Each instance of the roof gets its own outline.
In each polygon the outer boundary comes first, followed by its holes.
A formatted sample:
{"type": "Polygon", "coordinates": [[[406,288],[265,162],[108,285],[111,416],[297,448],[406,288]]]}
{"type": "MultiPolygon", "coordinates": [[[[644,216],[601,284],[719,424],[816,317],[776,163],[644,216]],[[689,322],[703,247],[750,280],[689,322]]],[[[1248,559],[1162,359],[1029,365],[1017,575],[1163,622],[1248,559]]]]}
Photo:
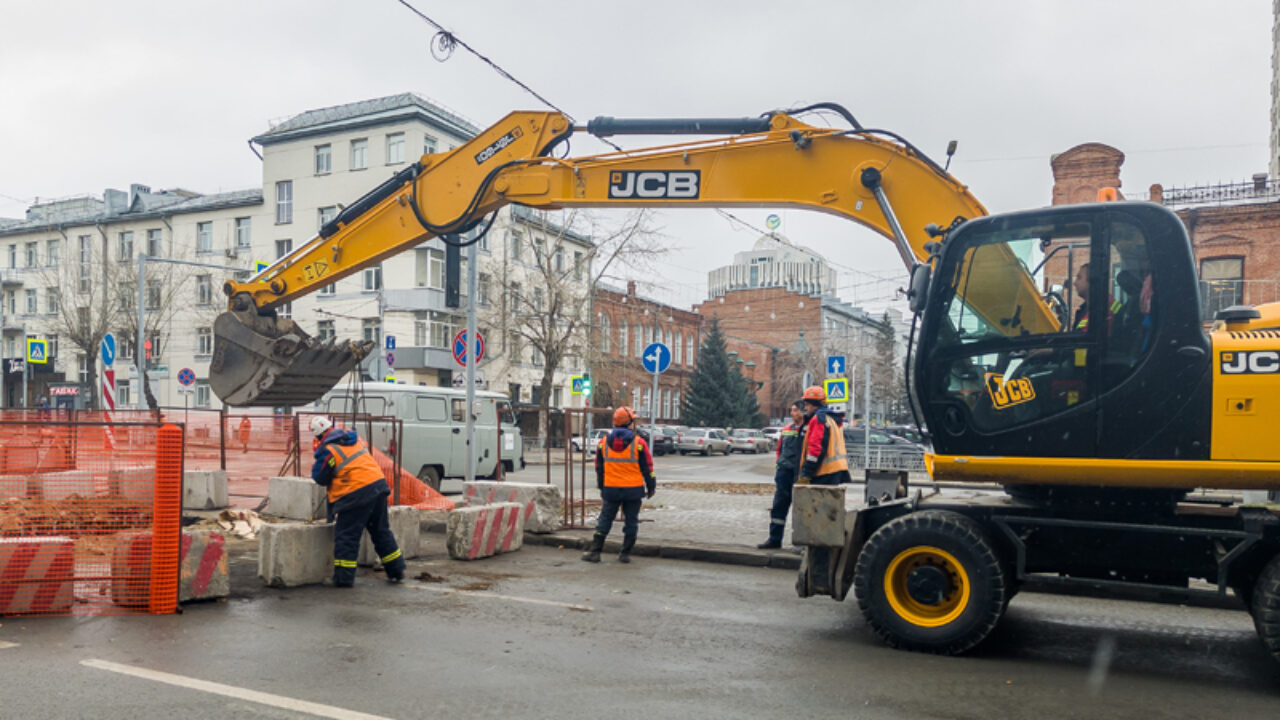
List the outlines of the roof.
{"type": "Polygon", "coordinates": [[[513,220],[519,222],[540,228],[563,238],[572,240],[588,247],[594,247],[594,244],[590,238],[567,228],[548,219],[546,211],[540,210],[517,204],[512,204],[511,209],[513,220]]]}
{"type": "Polygon", "coordinates": [[[98,223],[130,221],[262,204],[263,194],[261,189],[256,188],[214,194],[189,197],[189,190],[167,196],[152,194],[148,203],[135,203],[136,210],[131,209],[122,212],[110,213],[101,201],[85,206],[85,211],[35,216],[31,219],[17,221],[11,224],[0,223],[0,235],[17,234],[54,227],[72,225],[85,225],[98,223]],[[158,197],[172,198],[171,202],[155,202],[158,197]]]}
{"type": "Polygon", "coordinates": [[[348,129],[393,123],[415,117],[448,132],[464,137],[472,137],[481,131],[476,125],[436,103],[414,93],[404,93],[396,95],[306,111],[274,125],[266,132],[254,137],[252,141],[261,145],[268,145],[348,129]]]}

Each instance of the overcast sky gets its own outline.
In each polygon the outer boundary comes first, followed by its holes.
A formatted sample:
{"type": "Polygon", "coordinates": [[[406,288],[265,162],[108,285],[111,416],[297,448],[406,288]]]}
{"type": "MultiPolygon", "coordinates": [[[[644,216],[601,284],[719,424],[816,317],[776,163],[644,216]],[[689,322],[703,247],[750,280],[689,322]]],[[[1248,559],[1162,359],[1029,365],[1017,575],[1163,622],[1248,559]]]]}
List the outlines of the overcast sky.
{"type": "MultiPolygon", "coordinates": [[[[843,103],[865,126],[892,129],[939,158],[951,138],[960,141],[951,169],[992,212],[1047,205],[1051,190],[1050,156],[1084,142],[1105,142],[1126,153],[1122,188],[1133,198],[1156,182],[1172,186],[1243,180],[1268,168],[1273,10],[1267,0],[1217,2],[1170,0],[803,2],[693,0],[504,2],[412,0],[413,4],[583,123],[593,116],[741,116],[821,101],[843,103]]],[[[514,109],[543,109],[537,100],[462,50],[440,63],[429,52],[433,30],[395,0],[275,0],[203,2],[0,0],[0,217],[22,217],[31,201],[125,189],[132,183],[215,192],[261,186],[260,164],[245,142],[278,120],[312,109],[413,90],[484,127],[514,109]]],[[[890,243],[846,221],[796,210],[782,212],[784,235],[823,254],[838,267],[843,299],[881,307],[905,274],[890,243]]],[[[752,246],[759,234],[707,209],[662,212],[659,218],[673,251],[664,262],[668,277],[648,288],[649,294],[686,305],[705,296],[706,272],[752,246]]],[[[768,210],[733,211],[761,228],[768,210]]],[[[590,140],[574,140],[575,155],[602,149],[590,140]]]]}

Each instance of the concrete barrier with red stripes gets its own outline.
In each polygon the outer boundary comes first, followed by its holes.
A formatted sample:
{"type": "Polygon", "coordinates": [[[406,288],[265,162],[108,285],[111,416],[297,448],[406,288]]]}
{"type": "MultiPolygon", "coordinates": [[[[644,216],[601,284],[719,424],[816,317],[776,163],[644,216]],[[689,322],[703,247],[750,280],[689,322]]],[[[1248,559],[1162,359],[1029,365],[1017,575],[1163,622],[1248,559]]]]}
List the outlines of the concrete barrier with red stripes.
{"type": "Polygon", "coordinates": [[[74,541],[68,537],[0,538],[0,615],[60,613],[67,613],[71,607],[74,575],[74,541]]]}
{"type": "Polygon", "coordinates": [[[517,550],[522,546],[524,527],[524,508],[516,503],[499,503],[495,504],[455,509],[449,516],[446,528],[446,546],[451,558],[461,560],[472,560],[492,556],[499,553],[517,550]]]}
{"type": "MultiPolygon", "coordinates": [[[[179,573],[178,602],[226,597],[230,595],[230,585],[225,537],[216,531],[199,530],[182,532],[179,573]]],[[[151,548],[151,533],[127,533],[119,536],[112,552],[112,598],[115,603],[127,607],[145,604],[149,595],[151,548]]]]}
{"type": "Polygon", "coordinates": [[[537,533],[555,532],[560,529],[563,517],[562,494],[559,486],[548,484],[523,483],[488,481],[465,482],[464,504],[468,506],[485,505],[497,502],[513,502],[522,506],[526,531],[537,533]]]}

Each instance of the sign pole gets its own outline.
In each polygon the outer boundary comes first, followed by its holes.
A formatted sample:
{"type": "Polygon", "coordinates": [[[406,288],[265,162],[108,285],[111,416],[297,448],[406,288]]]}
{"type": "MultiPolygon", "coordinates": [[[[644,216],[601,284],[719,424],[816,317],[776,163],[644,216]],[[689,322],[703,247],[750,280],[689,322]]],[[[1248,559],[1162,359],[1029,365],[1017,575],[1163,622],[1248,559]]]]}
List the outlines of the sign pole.
{"type": "MultiPolygon", "coordinates": [[[[467,450],[465,481],[472,483],[475,479],[476,453],[475,446],[475,423],[474,419],[476,356],[478,348],[476,288],[477,274],[477,243],[473,242],[467,249],[467,285],[468,291],[467,314],[467,341],[465,354],[466,396],[466,439],[465,443],[467,450]]],[[[501,446],[501,416],[495,416],[495,435],[497,444],[501,446]]],[[[500,468],[495,468],[495,476],[501,476],[500,468]]]]}
{"type": "Polygon", "coordinates": [[[871,426],[870,407],[871,409],[870,401],[871,395],[870,391],[871,379],[871,364],[869,361],[865,366],[864,409],[864,425],[865,429],[864,438],[864,462],[869,469],[870,460],[869,451],[871,426]]]}
{"type": "Polygon", "coordinates": [[[656,427],[656,423],[659,405],[658,402],[658,387],[659,373],[654,371],[652,389],[649,406],[650,428],[650,445],[654,442],[656,427]]]}

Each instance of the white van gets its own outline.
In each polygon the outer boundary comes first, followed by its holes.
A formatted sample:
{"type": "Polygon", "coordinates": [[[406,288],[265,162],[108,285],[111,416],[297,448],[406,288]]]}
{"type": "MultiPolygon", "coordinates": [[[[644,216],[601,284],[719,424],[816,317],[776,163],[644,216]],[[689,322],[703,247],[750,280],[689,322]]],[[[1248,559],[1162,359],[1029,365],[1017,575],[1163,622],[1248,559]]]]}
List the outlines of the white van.
{"type": "MultiPolygon", "coordinates": [[[[466,390],[439,387],[381,384],[365,384],[360,391],[356,412],[373,416],[394,416],[403,421],[402,466],[439,491],[445,478],[463,479],[466,471],[465,435],[466,390]]],[[[475,437],[476,477],[494,477],[500,453],[504,472],[512,472],[525,466],[521,433],[511,412],[508,397],[497,393],[477,391],[475,395],[477,408],[475,437]],[[497,425],[499,415],[502,419],[500,434],[497,425]]],[[[353,412],[350,390],[334,388],[317,402],[318,411],[333,415],[337,421],[353,412]]],[[[373,423],[371,442],[376,448],[386,451],[391,443],[391,425],[373,423]]]]}

